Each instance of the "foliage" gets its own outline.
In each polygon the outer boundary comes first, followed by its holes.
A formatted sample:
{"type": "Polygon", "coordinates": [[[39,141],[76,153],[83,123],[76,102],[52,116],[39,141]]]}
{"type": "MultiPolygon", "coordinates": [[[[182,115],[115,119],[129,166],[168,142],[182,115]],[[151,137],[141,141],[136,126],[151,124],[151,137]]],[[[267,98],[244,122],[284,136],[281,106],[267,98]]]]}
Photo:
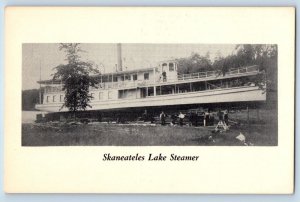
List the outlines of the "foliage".
{"type": "Polygon", "coordinates": [[[80,52],[82,52],[78,43],[68,43],[66,44],[60,44],[59,49],[64,51],[66,54],[66,58],[67,64],[62,64],[54,68],[56,71],[53,76],[53,80],[61,80],[63,85],[62,89],[65,93],[64,103],[62,107],[67,107],[70,111],[75,112],[79,110],[84,110],[88,107],[92,107],[88,104],[92,98],[89,94],[89,87],[96,87],[97,80],[89,74],[94,73],[99,73],[97,69],[93,68],[93,66],[91,62],[82,61],[79,55],[80,52]]]}
{"type": "Polygon", "coordinates": [[[38,104],[39,100],[39,90],[37,89],[33,89],[29,90],[23,90],[22,93],[22,110],[25,111],[30,111],[35,110],[35,104],[38,104]]]}
{"type": "Polygon", "coordinates": [[[187,74],[202,71],[210,71],[212,66],[212,63],[209,57],[209,52],[205,55],[207,56],[201,56],[197,53],[192,53],[190,57],[177,59],[178,65],[178,70],[180,74],[187,74]]]}
{"type": "Polygon", "coordinates": [[[267,74],[258,76],[257,79],[256,84],[262,88],[266,84],[268,85],[268,89],[272,91],[277,91],[277,45],[257,44],[240,44],[242,45],[237,45],[234,53],[225,57],[221,56],[221,53],[219,52],[212,62],[209,56],[209,51],[205,56],[201,56],[197,53],[192,53],[190,57],[177,59],[178,65],[178,71],[180,74],[185,73],[187,74],[190,73],[208,71],[215,71],[219,72],[219,75],[225,75],[229,70],[245,66],[258,65],[261,71],[263,71],[267,74]]]}
{"type": "Polygon", "coordinates": [[[251,45],[247,44],[245,45],[239,45],[235,48],[238,50],[237,55],[240,58],[244,61],[244,65],[252,65],[254,64],[259,66],[260,70],[260,71],[264,71],[265,73],[264,77],[258,77],[257,83],[263,83],[268,85],[268,91],[277,91],[277,72],[278,58],[278,54],[277,45],[269,45],[255,44],[251,45]]]}

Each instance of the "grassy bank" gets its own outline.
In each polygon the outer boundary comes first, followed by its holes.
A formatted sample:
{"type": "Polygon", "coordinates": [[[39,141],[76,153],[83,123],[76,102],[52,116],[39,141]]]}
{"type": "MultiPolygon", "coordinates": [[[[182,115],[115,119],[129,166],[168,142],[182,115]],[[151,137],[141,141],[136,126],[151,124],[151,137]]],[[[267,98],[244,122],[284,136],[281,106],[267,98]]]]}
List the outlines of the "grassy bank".
{"type": "Polygon", "coordinates": [[[220,133],[213,133],[214,127],[191,127],[185,126],[181,127],[153,125],[146,124],[144,125],[126,125],[99,123],[85,124],[75,125],[56,122],[58,123],[44,123],[40,124],[26,123],[22,124],[22,146],[82,146],[86,145],[93,146],[202,146],[227,146],[232,145],[241,146],[245,144],[235,138],[241,133],[246,137],[246,142],[248,145],[261,146],[268,145],[273,146],[277,146],[277,129],[266,124],[246,126],[248,125],[233,126],[229,131],[220,133]]]}

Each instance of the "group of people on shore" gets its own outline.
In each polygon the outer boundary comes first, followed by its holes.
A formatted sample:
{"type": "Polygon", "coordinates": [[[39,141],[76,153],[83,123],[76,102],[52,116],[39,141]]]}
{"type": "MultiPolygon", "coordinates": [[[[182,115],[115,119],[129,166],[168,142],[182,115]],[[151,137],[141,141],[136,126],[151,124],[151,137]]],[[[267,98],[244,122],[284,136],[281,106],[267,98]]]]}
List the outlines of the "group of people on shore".
{"type": "MultiPolygon", "coordinates": [[[[185,117],[187,116],[189,120],[188,121],[190,126],[192,125],[197,125],[197,116],[199,115],[191,113],[186,115],[181,112],[180,111],[178,115],[172,114],[171,117],[171,121],[170,125],[176,125],[176,121],[178,118],[178,124],[181,126],[183,126],[185,117]],[[196,120],[196,124],[195,123],[196,120]]],[[[203,126],[207,126],[215,124],[214,123],[214,114],[209,111],[208,111],[203,114],[203,126]]],[[[219,119],[219,123],[221,123],[228,126],[229,122],[228,110],[223,111],[219,110],[217,113],[218,119],[219,119]]],[[[160,114],[160,121],[161,125],[166,125],[166,120],[167,116],[163,110],[160,114]]]]}
{"type": "MultiPolygon", "coordinates": [[[[177,116],[179,119],[179,125],[182,126],[183,126],[185,116],[181,111],[178,116],[174,115],[175,114],[171,115],[171,125],[175,125],[176,123],[177,116]]],[[[160,119],[161,125],[165,125],[166,123],[166,119],[167,115],[162,111],[160,115],[160,119]]]]}
{"type": "MultiPolygon", "coordinates": [[[[196,125],[194,126],[201,125],[206,126],[210,126],[214,125],[215,117],[216,115],[218,118],[218,123],[220,123],[224,124],[228,126],[229,122],[229,118],[227,109],[223,111],[219,110],[218,109],[217,113],[213,113],[208,110],[201,115],[203,117],[199,119],[199,115],[198,114],[194,113],[191,113],[185,114],[180,111],[178,115],[174,114],[168,115],[163,111],[162,110],[159,116],[159,118],[160,124],[163,126],[167,124],[167,117],[171,118],[171,120],[170,125],[174,126],[175,125],[183,126],[187,121],[189,125],[189,126],[196,125]]],[[[150,116],[147,112],[147,110],[145,110],[141,118],[145,121],[154,121],[154,117],[150,116]]]]}

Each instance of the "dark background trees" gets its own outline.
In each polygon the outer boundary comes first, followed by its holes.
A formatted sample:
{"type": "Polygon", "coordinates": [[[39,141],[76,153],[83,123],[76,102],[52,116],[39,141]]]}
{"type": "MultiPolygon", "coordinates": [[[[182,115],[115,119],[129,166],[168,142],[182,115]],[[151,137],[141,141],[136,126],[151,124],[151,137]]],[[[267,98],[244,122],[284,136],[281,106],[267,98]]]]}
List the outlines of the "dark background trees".
{"type": "Polygon", "coordinates": [[[261,71],[265,71],[266,75],[266,79],[265,81],[268,85],[269,90],[277,91],[277,59],[278,61],[277,45],[251,44],[242,44],[236,46],[234,53],[225,57],[218,55],[214,59],[214,61],[211,60],[209,56],[209,52],[204,56],[202,56],[197,53],[192,53],[191,56],[184,58],[180,58],[176,60],[178,63],[178,70],[179,74],[186,74],[198,72],[209,71],[218,71],[224,75],[231,69],[247,66],[254,65],[258,65],[261,71]]]}
{"type": "Polygon", "coordinates": [[[31,111],[35,110],[35,103],[36,105],[39,101],[39,90],[37,89],[33,89],[29,90],[23,90],[22,93],[22,110],[25,111],[31,111]]]}
{"type": "Polygon", "coordinates": [[[212,70],[212,63],[209,57],[209,52],[205,55],[207,56],[201,56],[197,53],[192,53],[190,57],[186,58],[180,58],[176,60],[178,63],[178,73],[181,74],[187,74],[202,71],[208,71],[212,70]]]}

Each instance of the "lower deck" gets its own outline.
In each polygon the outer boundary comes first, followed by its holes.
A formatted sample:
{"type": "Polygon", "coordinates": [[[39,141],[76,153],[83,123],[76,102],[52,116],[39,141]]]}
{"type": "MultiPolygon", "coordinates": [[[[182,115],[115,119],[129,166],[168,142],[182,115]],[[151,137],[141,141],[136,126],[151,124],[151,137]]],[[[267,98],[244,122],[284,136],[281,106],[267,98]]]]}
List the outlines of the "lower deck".
{"type": "MultiPolygon", "coordinates": [[[[242,86],[227,88],[219,88],[208,90],[197,91],[193,91],[161,95],[157,96],[146,96],[142,98],[129,99],[103,100],[100,99],[96,100],[95,99],[89,104],[93,107],[87,110],[106,110],[113,109],[134,108],[162,106],[175,106],[180,105],[201,104],[216,103],[245,102],[249,102],[266,101],[266,94],[260,87],[256,86],[248,86],[242,86]]],[[[57,103],[52,103],[40,104],[36,105],[36,109],[38,110],[50,112],[68,111],[66,107],[61,109],[62,101],[57,103]]]]}

